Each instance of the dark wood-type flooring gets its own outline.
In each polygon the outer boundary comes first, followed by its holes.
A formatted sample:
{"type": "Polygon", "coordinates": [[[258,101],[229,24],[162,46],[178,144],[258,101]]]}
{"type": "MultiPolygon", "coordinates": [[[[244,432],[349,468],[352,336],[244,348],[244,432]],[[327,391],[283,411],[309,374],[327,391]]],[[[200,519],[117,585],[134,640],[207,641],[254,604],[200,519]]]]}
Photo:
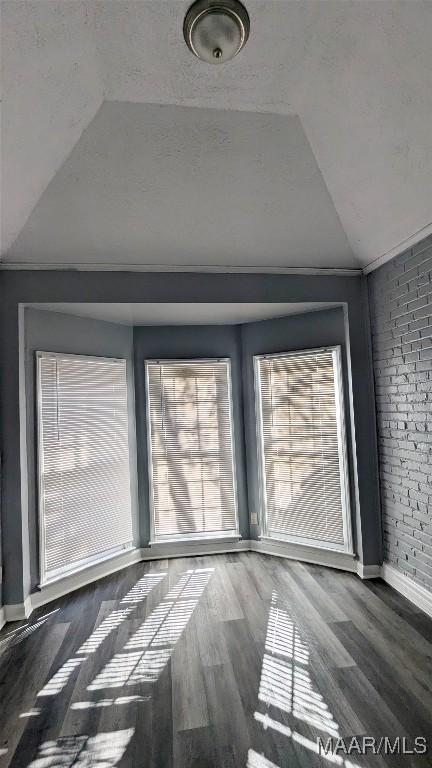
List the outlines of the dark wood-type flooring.
{"type": "Polygon", "coordinates": [[[400,766],[420,768],[432,765],[432,621],[381,581],[363,582],[352,574],[253,553],[243,553],[140,563],[37,610],[28,623],[7,625],[0,634],[0,764],[22,768],[94,767],[185,768],[312,768],[316,766],[400,766]],[[317,754],[317,736],[349,739],[353,736],[407,737],[407,747],[417,735],[429,738],[429,755],[382,756],[339,755],[336,762],[317,754]]]}

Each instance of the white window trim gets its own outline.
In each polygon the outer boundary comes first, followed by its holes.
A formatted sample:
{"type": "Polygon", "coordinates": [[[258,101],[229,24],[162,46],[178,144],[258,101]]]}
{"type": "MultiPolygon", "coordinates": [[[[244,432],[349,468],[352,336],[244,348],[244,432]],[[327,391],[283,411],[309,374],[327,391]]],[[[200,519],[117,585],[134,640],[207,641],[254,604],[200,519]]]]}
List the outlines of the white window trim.
{"type": "Polygon", "coordinates": [[[240,533],[232,533],[228,530],[227,532],[219,533],[201,534],[203,533],[191,534],[186,534],[180,538],[174,534],[171,536],[165,536],[149,542],[150,546],[153,546],[161,544],[166,544],[182,542],[186,542],[194,544],[207,541],[222,542],[228,542],[237,541],[241,539],[240,533]]]}
{"type": "Polygon", "coordinates": [[[231,363],[230,358],[223,357],[215,358],[193,358],[183,359],[172,358],[168,359],[158,358],[145,360],[146,416],[147,450],[149,490],[150,534],[149,546],[154,546],[164,543],[172,543],[183,542],[193,544],[199,541],[206,541],[237,540],[241,538],[239,531],[236,466],[236,447],[234,425],[232,390],[231,363]],[[223,362],[227,364],[228,372],[228,388],[229,410],[231,440],[233,464],[233,487],[236,529],[206,534],[205,533],[187,534],[183,537],[175,534],[159,538],[155,536],[154,525],[154,514],[155,510],[154,497],[153,466],[151,440],[151,424],[149,394],[149,364],[175,364],[179,365],[203,363],[214,363],[223,362]]]}
{"type": "Polygon", "coordinates": [[[259,537],[262,541],[291,543],[354,555],[353,543],[349,476],[343,386],[342,365],[342,354],[340,345],[322,347],[271,354],[254,355],[254,381],[255,417],[258,459],[259,513],[258,524],[261,532],[259,537]],[[267,520],[267,501],[262,411],[260,394],[261,382],[259,360],[283,358],[296,355],[312,355],[322,352],[331,352],[333,357],[335,377],[335,394],[338,446],[340,470],[342,515],[344,543],[340,545],[304,537],[278,535],[277,537],[269,535],[267,520]]]}
{"type": "MultiPolygon", "coordinates": [[[[95,356],[69,353],[57,353],[39,350],[35,352],[36,360],[36,385],[37,401],[36,405],[37,417],[37,477],[36,500],[39,538],[38,545],[39,579],[38,588],[42,588],[77,574],[100,563],[107,562],[126,552],[136,549],[135,543],[131,540],[127,542],[123,542],[114,548],[78,561],[72,565],[54,570],[47,576],[44,559],[45,543],[45,529],[41,499],[43,486],[43,475],[42,416],[42,397],[40,360],[47,356],[60,359],[84,357],[88,360],[98,361],[103,360],[114,362],[125,362],[125,358],[95,356]]],[[[128,391],[126,391],[127,407],[129,412],[129,402],[128,391]]],[[[132,511],[132,525],[134,524],[132,511]]]]}

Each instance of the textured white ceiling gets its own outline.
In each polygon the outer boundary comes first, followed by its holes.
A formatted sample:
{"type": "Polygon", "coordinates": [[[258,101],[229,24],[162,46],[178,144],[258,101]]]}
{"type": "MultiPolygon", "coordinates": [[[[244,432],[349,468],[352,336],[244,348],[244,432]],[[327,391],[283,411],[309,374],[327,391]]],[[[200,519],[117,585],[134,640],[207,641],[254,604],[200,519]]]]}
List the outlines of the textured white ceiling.
{"type": "MultiPolygon", "coordinates": [[[[187,4],[181,0],[87,0],[3,0],[3,57],[3,251],[11,244],[40,195],[100,105],[102,99],[298,114],[354,254],[364,266],[422,230],[425,234],[432,220],[432,3],[427,0],[247,0],[252,25],[250,41],[233,63],[213,68],[194,59],[182,41],[181,26],[187,4]]],[[[302,266],[298,257],[291,256],[284,266],[302,266]]],[[[145,251],[146,231],[144,219],[141,240],[145,251]]],[[[347,251],[347,267],[353,257],[347,251]]]]}
{"type": "Polygon", "coordinates": [[[114,303],[49,303],[28,305],[34,308],[76,316],[90,318],[127,325],[147,325],[151,326],[172,325],[192,325],[237,324],[262,320],[330,308],[337,305],[319,302],[313,303],[249,303],[244,304],[220,303],[156,303],[136,304],[114,303]]]}

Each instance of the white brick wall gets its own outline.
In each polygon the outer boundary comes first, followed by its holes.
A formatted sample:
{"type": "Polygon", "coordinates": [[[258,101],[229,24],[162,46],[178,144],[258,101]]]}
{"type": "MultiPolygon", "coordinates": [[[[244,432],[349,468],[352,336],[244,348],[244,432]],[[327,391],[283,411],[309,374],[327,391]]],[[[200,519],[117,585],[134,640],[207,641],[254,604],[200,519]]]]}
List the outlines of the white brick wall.
{"type": "Polygon", "coordinates": [[[379,452],[384,550],[384,559],[428,588],[432,590],[432,236],[401,254],[368,276],[372,332],[379,452]]]}

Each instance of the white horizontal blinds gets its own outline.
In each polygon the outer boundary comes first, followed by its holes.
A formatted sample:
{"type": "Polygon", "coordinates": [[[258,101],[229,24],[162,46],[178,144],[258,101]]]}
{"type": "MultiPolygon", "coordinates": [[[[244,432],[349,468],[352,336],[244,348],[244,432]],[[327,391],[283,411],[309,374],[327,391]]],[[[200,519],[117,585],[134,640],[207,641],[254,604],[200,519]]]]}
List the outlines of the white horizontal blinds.
{"type": "Polygon", "coordinates": [[[42,580],[46,580],[65,570],[73,570],[89,560],[131,544],[132,540],[128,432],[126,361],[110,359],[38,353],[39,443],[41,562],[42,580]]]}
{"type": "Polygon", "coordinates": [[[198,360],[189,362],[147,362],[148,406],[150,433],[154,539],[174,538],[199,534],[209,535],[237,531],[233,457],[229,360],[198,360]]]}
{"type": "Polygon", "coordinates": [[[323,350],[257,359],[260,405],[262,425],[262,443],[267,535],[271,537],[313,541],[318,546],[320,542],[340,546],[344,544],[344,519],[337,409],[337,383],[335,374],[336,352],[323,350]]]}

